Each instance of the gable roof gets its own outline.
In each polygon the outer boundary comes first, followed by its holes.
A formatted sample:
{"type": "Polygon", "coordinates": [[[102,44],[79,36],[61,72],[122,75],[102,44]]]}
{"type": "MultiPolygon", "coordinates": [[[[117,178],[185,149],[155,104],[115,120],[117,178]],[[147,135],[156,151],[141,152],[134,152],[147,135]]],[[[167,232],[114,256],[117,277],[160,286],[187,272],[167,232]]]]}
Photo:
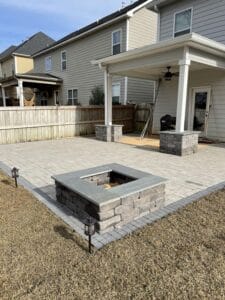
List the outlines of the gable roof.
{"type": "Polygon", "coordinates": [[[2,60],[12,54],[13,52],[17,47],[18,46],[13,45],[9,47],[1,53],[0,54],[0,60],[2,60]]]}
{"type": "Polygon", "coordinates": [[[128,17],[128,15],[127,14],[133,10],[138,9],[150,2],[153,0],[139,0],[121,9],[94,22],[78,30],[73,32],[52,44],[51,46],[36,53],[35,52],[34,56],[42,55],[41,54],[49,51],[53,48],[56,48],[61,46],[62,44],[67,43],[76,38],[77,38],[86,33],[90,33],[88,32],[95,29],[97,30],[100,27],[107,23],[112,22],[117,19],[121,17],[128,17]]]}
{"type": "Polygon", "coordinates": [[[31,56],[38,51],[47,47],[54,43],[55,41],[51,38],[42,32],[38,32],[32,36],[28,39],[17,46],[11,46],[0,54],[0,61],[7,59],[7,58],[13,54],[18,54],[22,55],[31,56]]]}

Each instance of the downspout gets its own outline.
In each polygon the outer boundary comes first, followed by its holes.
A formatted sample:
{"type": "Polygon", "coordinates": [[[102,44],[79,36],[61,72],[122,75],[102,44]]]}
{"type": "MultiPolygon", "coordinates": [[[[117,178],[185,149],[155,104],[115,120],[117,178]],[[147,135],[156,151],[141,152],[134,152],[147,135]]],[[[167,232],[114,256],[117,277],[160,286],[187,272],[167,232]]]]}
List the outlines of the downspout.
{"type": "MultiPolygon", "coordinates": [[[[126,23],[126,51],[130,50],[129,49],[129,34],[130,26],[130,22],[129,18],[127,18],[126,23]]],[[[128,77],[125,77],[125,81],[124,96],[124,105],[128,104],[127,103],[128,93],[128,77]]]]}

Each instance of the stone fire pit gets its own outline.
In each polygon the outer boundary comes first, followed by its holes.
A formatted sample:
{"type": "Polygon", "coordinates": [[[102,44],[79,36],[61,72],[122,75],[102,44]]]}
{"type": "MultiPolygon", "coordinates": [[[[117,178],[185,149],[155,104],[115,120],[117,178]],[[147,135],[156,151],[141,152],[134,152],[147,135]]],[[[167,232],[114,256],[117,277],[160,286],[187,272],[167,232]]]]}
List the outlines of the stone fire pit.
{"type": "Polygon", "coordinates": [[[56,195],[57,201],[64,205],[71,210],[76,217],[83,221],[87,216],[91,216],[97,220],[97,230],[100,234],[119,228],[128,223],[163,207],[165,202],[165,179],[148,173],[143,172],[117,164],[110,164],[94,168],[70,173],[52,177],[54,178],[56,186],[56,195]]]}

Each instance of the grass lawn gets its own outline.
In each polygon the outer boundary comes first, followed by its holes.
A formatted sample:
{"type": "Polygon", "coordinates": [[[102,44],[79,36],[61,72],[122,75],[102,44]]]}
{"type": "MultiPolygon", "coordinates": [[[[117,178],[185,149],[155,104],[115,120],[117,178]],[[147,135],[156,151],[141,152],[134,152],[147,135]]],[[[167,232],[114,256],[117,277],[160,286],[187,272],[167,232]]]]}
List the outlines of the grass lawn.
{"type": "Polygon", "coordinates": [[[81,238],[30,194],[20,186],[17,190],[12,180],[0,173],[0,299],[135,299],[225,299],[225,191],[220,191],[201,200],[172,215],[142,229],[122,240],[111,244],[90,256],[86,251],[87,245],[81,238]]]}

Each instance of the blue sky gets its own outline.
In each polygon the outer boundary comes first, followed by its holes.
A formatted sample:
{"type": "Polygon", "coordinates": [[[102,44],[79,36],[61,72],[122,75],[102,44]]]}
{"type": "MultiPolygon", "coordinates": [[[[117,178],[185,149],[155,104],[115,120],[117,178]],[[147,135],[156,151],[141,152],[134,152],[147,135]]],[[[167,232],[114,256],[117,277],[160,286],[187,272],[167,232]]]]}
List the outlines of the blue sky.
{"type": "MultiPolygon", "coordinates": [[[[42,31],[49,35],[54,39],[58,39],[112,12],[121,8],[122,0],[44,0],[0,0],[0,10],[1,14],[0,23],[0,52],[4,50],[9,46],[13,44],[17,45],[30,36],[39,31],[42,31]]],[[[124,0],[125,4],[130,4],[130,0],[124,0]]]]}

